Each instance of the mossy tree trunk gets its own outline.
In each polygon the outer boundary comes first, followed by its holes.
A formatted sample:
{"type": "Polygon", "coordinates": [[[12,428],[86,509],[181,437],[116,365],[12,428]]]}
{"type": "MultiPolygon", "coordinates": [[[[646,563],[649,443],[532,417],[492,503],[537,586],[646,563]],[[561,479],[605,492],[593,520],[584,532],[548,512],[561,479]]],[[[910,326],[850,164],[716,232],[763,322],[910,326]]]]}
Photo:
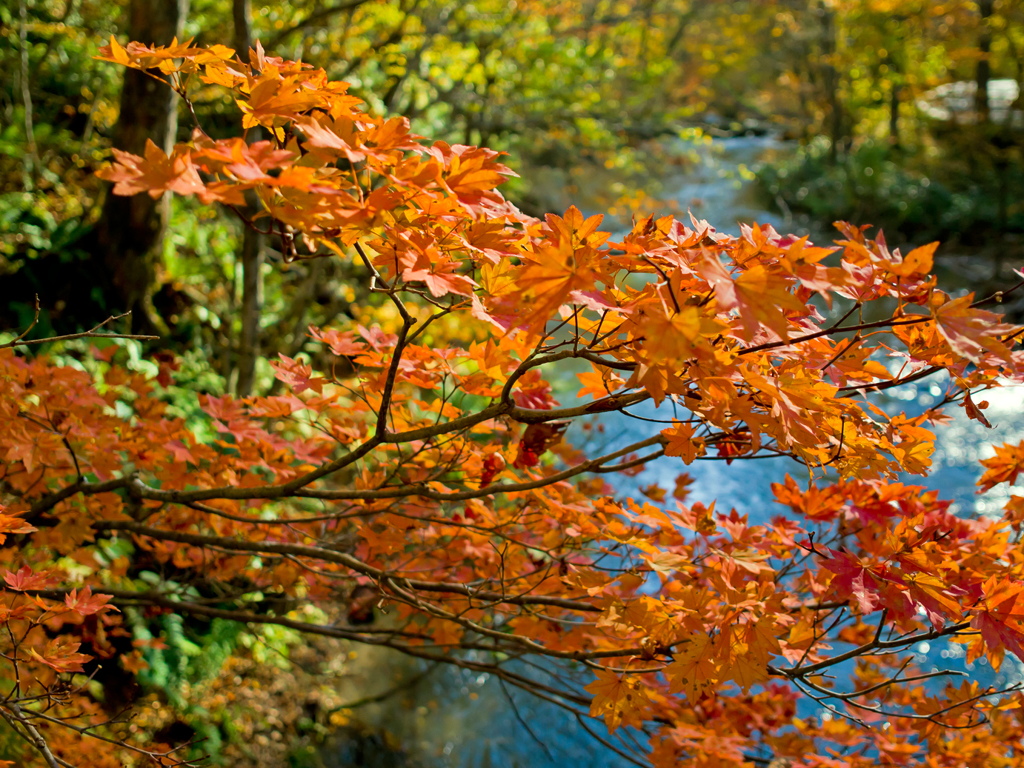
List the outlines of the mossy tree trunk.
{"type": "MultiPolygon", "coordinates": [[[[263,259],[263,237],[254,229],[246,225],[243,229],[240,257],[242,272],[241,328],[238,341],[237,372],[235,391],[240,397],[251,394],[255,376],[255,368],[260,346],[260,321],[262,305],[262,288],[261,271],[263,259]]],[[[251,0],[233,0],[234,47],[242,60],[248,60],[249,50],[253,44],[252,31],[251,0]]],[[[250,217],[257,212],[255,195],[250,195],[248,199],[250,217]]],[[[258,127],[249,131],[249,139],[253,141],[261,139],[258,127]]]]}
{"type": "MultiPolygon", "coordinates": [[[[108,194],[94,234],[93,253],[98,264],[102,263],[121,306],[110,308],[132,312],[133,328],[163,331],[163,323],[152,306],[152,296],[156,286],[157,266],[169,217],[169,196],[152,199],[148,194],[125,197],[108,194]]],[[[177,130],[177,98],[167,86],[144,72],[128,68],[125,72],[120,104],[120,111],[113,142],[115,147],[139,155],[143,155],[148,139],[166,151],[172,150],[177,130]]],[[[129,7],[128,39],[149,44],[167,45],[176,37],[181,38],[190,0],[131,0],[129,7]]]]}

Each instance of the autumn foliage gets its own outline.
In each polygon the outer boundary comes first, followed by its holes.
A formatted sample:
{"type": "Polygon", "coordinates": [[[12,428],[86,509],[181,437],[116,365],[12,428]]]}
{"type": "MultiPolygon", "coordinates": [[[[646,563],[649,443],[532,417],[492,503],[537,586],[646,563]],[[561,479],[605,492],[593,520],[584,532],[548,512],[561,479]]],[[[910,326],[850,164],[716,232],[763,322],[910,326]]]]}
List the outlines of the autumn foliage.
{"type": "MultiPolygon", "coordinates": [[[[934,244],[904,254],[844,223],[836,247],[822,247],[754,225],[731,238],[703,221],[648,217],[615,237],[575,209],[541,221],[523,215],[496,190],[510,174],[495,151],[423,140],[400,117],[375,117],[322,72],[254,50],[245,62],[227,48],[121,46],[112,40],[105,57],[161,78],[187,100],[196,88],[228,91],[242,113],[239,137],[215,140],[200,127],[168,156],[152,144],[143,158],[119,152],[103,175],[120,195],[177,193],[242,211],[254,193],[261,212],[246,223],[275,239],[286,259],[337,258],[359,263],[370,290],[387,300],[377,324],[308,329],[327,365],[283,357],[273,363],[281,385],[275,394],[239,399],[202,396],[200,420],[171,416],[155,379],[107,365],[100,376],[0,349],[0,468],[7,665],[19,672],[19,692],[0,702],[0,714],[48,761],[52,744],[65,745],[61,764],[117,765],[133,747],[170,766],[176,754],[133,744],[81,685],[84,646],[131,671],[144,663],[141,650],[116,654],[108,638],[126,631],[116,607],[126,605],[296,629],[373,644],[491,674],[615,729],[634,727],[652,765],[726,766],[1016,765],[1024,753],[1024,720],[1017,691],[986,688],[955,670],[917,668],[911,648],[944,637],[998,667],[1007,651],[1024,659],[1024,502],[1012,496],[1003,519],[953,514],[948,500],[896,477],[928,474],[941,407],[957,404],[985,423],[979,391],[1021,380],[1020,332],[971,295],[952,298],[931,275],[934,244]],[[766,525],[688,498],[683,466],[699,461],[741,462],[766,456],[789,462],[795,474],[773,488],[779,507],[766,525]],[[389,618],[373,627],[308,621],[293,609],[314,604],[332,616],[355,590],[372,591],[389,618]],[[643,499],[618,496],[608,480],[665,456],[682,461],[676,489],[649,487],[643,499]],[[927,377],[945,389],[939,403],[919,416],[888,412],[869,397],[927,377]],[[586,436],[605,413],[631,414],[650,400],[662,425],[641,421],[603,450],[586,436]],[[584,671],[585,689],[522,673],[515,659],[542,656],[584,671]],[[133,579],[133,558],[161,563],[201,586],[187,593],[133,579]],[[572,405],[556,402],[549,382],[574,374],[582,386],[572,405]],[[249,142],[243,134],[258,125],[269,139],[249,142]],[[80,762],[80,740],[99,752],[80,762]],[[279,597],[274,609],[250,596],[279,597]],[[111,541],[129,554],[110,559],[111,541]]],[[[986,461],[982,490],[1014,481],[1024,466],[1024,447],[1005,445],[986,461]]]]}

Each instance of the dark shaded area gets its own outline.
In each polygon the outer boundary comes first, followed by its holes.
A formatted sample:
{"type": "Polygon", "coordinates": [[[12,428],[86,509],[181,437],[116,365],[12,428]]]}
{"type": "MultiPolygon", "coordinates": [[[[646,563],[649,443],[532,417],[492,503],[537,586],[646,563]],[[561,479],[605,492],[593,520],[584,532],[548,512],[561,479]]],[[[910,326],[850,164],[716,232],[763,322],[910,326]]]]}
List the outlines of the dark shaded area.
{"type": "Polygon", "coordinates": [[[361,726],[354,726],[341,729],[324,745],[320,752],[323,768],[350,768],[357,766],[364,768],[420,768],[421,764],[410,755],[385,732],[361,726]]]}
{"type": "MultiPolygon", "coordinates": [[[[169,219],[169,200],[166,196],[155,199],[147,194],[124,197],[108,193],[97,226],[82,242],[83,249],[92,255],[90,261],[93,266],[100,265],[124,311],[132,311],[132,329],[139,332],[156,332],[165,328],[152,304],[152,294],[160,245],[169,219]]],[[[138,155],[144,155],[149,141],[169,153],[175,141],[177,126],[177,96],[164,84],[149,73],[127,68],[124,74],[118,123],[113,139],[116,148],[138,155]]],[[[129,39],[164,45],[182,36],[190,0],[132,0],[129,7],[129,39]]]]}

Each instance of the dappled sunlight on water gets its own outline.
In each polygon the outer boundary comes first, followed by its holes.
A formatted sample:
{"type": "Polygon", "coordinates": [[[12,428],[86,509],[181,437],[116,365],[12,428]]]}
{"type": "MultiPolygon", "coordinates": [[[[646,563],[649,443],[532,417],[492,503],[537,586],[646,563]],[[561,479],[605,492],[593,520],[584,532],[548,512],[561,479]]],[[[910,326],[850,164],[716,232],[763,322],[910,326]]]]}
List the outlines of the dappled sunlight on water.
{"type": "MultiPolygon", "coordinates": [[[[361,676],[351,681],[352,702],[395,690],[394,695],[344,712],[349,720],[324,751],[327,768],[428,768],[454,766],[469,768],[563,765],[583,765],[598,768],[617,768],[628,764],[594,739],[574,716],[555,706],[535,698],[484,673],[440,665],[430,670],[421,663],[385,649],[371,649],[361,676]]],[[[591,678],[565,666],[549,666],[561,679],[578,680],[578,689],[591,678]]],[[[509,668],[552,685],[552,678],[535,668],[515,663],[509,668]]],[[[608,736],[602,727],[586,723],[603,737],[608,736]]]]}
{"type": "Polygon", "coordinates": [[[975,397],[976,401],[988,400],[990,407],[984,412],[994,427],[990,430],[978,421],[968,419],[962,408],[952,407],[947,410],[952,419],[950,423],[937,429],[936,451],[933,457],[933,474],[923,482],[930,487],[938,489],[945,498],[956,499],[957,511],[964,513],[976,512],[998,516],[1011,492],[1005,485],[998,486],[983,495],[977,496],[975,484],[983,471],[978,461],[994,455],[993,444],[1018,443],[1024,438],[1024,387],[1007,387],[990,391],[975,397]]]}

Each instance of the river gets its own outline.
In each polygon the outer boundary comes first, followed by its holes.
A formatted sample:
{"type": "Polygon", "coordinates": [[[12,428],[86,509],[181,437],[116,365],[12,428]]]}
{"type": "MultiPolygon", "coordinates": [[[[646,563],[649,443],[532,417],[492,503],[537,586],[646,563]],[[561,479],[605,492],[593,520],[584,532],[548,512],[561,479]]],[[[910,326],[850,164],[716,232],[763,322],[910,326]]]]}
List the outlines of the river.
{"type": "MultiPolygon", "coordinates": [[[[402,686],[401,680],[416,681],[391,697],[353,709],[349,726],[341,729],[322,754],[326,767],[398,768],[405,766],[476,768],[558,765],[584,765],[596,768],[616,768],[630,764],[593,738],[572,715],[516,690],[506,690],[496,680],[451,668],[437,668],[420,678],[423,671],[416,663],[380,649],[360,649],[361,669],[345,686],[351,701],[402,686]]],[[[771,224],[782,233],[809,234],[818,242],[828,241],[830,233],[807,222],[764,209],[748,170],[777,153],[792,152],[792,146],[770,137],[737,137],[685,148],[690,160],[660,180],[660,196],[731,234],[739,234],[739,222],[771,224]]],[[[944,498],[956,499],[958,511],[998,515],[1007,495],[999,489],[979,498],[974,485],[982,470],[977,460],[992,455],[991,442],[1017,442],[1024,438],[1024,390],[1006,389],[986,394],[993,430],[966,418],[961,408],[948,409],[953,421],[939,428],[933,473],[927,478],[907,477],[906,481],[937,489],[944,498]]],[[[718,510],[734,509],[761,523],[783,509],[773,502],[770,486],[788,472],[799,478],[807,471],[792,461],[779,459],[728,465],[719,461],[696,462],[687,469],[694,478],[691,500],[716,501],[718,510]]],[[[682,468],[677,459],[662,459],[636,477],[615,479],[620,495],[639,495],[639,487],[655,482],[670,489],[682,468]]],[[[881,405],[891,411],[920,411],[942,396],[945,382],[924,381],[907,387],[881,405]]],[[[636,439],[637,430],[653,430],[659,427],[618,414],[605,419],[604,446],[636,439]]],[[[957,665],[962,647],[943,642],[918,646],[919,664],[957,665]]],[[[977,680],[1001,685],[1024,678],[1024,666],[1009,654],[998,677],[982,667],[971,672],[977,680]]],[[[571,403],[575,387],[573,381],[555,382],[562,404],[571,403]]],[[[647,418],[666,418],[650,407],[636,411],[647,418]]]]}

